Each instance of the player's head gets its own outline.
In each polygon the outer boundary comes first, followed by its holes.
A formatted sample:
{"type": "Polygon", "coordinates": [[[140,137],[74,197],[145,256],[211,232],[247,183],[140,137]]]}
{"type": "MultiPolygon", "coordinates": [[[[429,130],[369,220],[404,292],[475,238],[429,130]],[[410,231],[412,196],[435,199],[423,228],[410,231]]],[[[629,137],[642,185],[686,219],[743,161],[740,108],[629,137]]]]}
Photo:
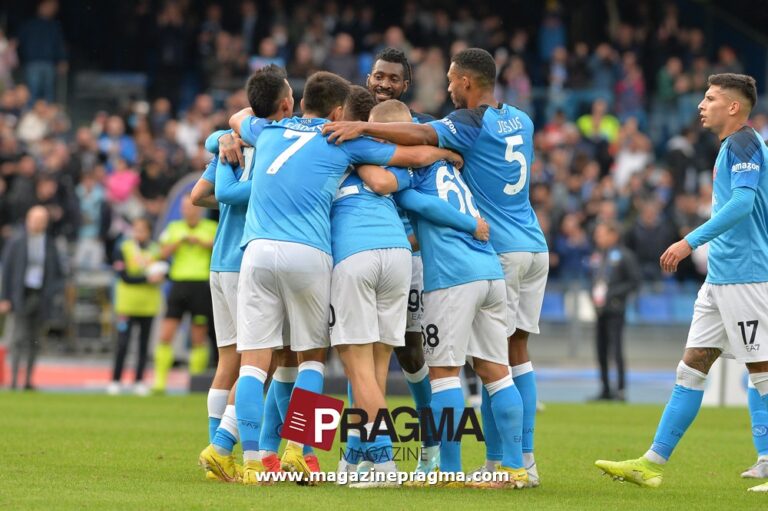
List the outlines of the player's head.
{"type": "Polygon", "coordinates": [[[747,119],[751,110],[757,102],[757,96],[755,79],[746,75],[730,73],[722,73],[708,76],[708,88],[703,99],[698,106],[703,127],[707,128],[717,133],[727,124],[734,121],[743,123],[747,119]]]}
{"type": "Polygon", "coordinates": [[[301,103],[301,107],[304,114],[308,114],[334,121],[341,120],[343,113],[343,107],[350,90],[349,82],[336,74],[324,71],[319,71],[310,76],[305,84],[304,93],[301,103]]]}
{"type": "Polygon", "coordinates": [[[395,48],[388,47],[380,51],[376,56],[366,83],[369,91],[373,94],[377,102],[381,102],[391,99],[400,99],[407,90],[411,82],[411,69],[410,64],[404,52],[395,48]]]}
{"type": "Polygon", "coordinates": [[[249,103],[256,117],[269,118],[279,120],[292,114],[294,105],[293,92],[288,82],[285,70],[277,65],[271,64],[258,70],[250,76],[246,84],[246,91],[249,103]]]}
{"type": "Polygon", "coordinates": [[[181,206],[181,211],[182,217],[188,225],[193,226],[197,225],[201,217],[202,213],[202,209],[194,205],[192,201],[191,195],[187,194],[183,198],[181,206]]]}
{"type": "Polygon", "coordinates": [[[388,100],[378,104],[371,110],[369,120],[372,122],[412,122],[412,117],[409,109],[403,102],[396,100],[388,100]]]}
{"type": "Polygon", "coordinates": [[[144,243],[148,241],[151,237],[152,231],[152,225],[151,220],[147,217],[138,217],[132,221],[132,235],[135,240],[140,243],[144,243]]]}
{"type": "Polygon", "coordinates": [[[358,85],[351,85],[350,92],[344,104],[343,120],[348,121],[364,121],[368,120],[371,109],[376,105],[376,101],[368,89],[358,85]]]}
{"type": "Polygon", "coordinates": [[[494,58],[486,51],[479,48],[469,48],[459,52],[453,56],[447,77],[449,82],[448,91],[456,108],[466,108],[470,106],[474,107],[474,100],[485,94],[494,90],[496,75],[496,68],[494,58]]]}
{"type": "Polygon", "coordinates": [[[621,235],[621,230],[618,223],[613,220],[603,220],[596,226],[594,236],[595,243],[599,250],[605,250],[617,245],[621,235]]]}

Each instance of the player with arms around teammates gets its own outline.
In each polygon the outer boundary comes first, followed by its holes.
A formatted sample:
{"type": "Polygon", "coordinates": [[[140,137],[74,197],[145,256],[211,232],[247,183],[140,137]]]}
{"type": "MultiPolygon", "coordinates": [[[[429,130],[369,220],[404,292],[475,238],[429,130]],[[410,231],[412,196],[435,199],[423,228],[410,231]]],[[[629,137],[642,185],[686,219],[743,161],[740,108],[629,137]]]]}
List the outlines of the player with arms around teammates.
{"type": "MultiPolygon", "coordinates": [[[[215,204],[220,208],[220,219],[214,243],[211,267],[211,290],[214,308],[214,320],[219,346],[219,362],[209,394],[210,445],[200,454],[200,463],[206,470],[209,477],[231,482],[239,480],[231,450],[239,438],[234,406],[234,387],[240,367],[240,356],[236,351],[237,333],[237,291],[242,252],[240,246],[251,189],[254,149],[248,146],[242,153],[232,147],[240,147],[228,132],[217,132],[209,137],[206,146],[211,152],[218,152],[221,141],[221,157],[215,157],[193,190],[193,195],[199,203],[209,207],[211,194],[215,194],[215,204]],[[216,413],[222,418],[216,425],[216,413]],[[227,165],[226,160],[233,161],[233,166],[227,165]]],[[[264,126],[272,121],[277,121],[292,114],[293,104],[292,92],[287,83],[285,70],[271,64],[253,74],[246,84],[246,90],[251,107],[248,112],[256,115],[247,128],[249,142],[254,143],[264,126]]]]}
{"type": "MultiPolygon", "coordinates": [[[[355,444],[355,436],[351,436],[344,459],[340,460],[340,470],[396,472],[390,436],[384,434],[371,438],[373,419],[385,407],[386,381],[393,346],[403,346],[406,322],[406,309],[411,279],[411,248],[391,194],[411,186],[411,175],[408,169],[393,167],[383,168],[371,165],[362,165],[347,172],[342,180],[331,211],[332,242],[334,261],[331,292],[332,314],[331,345],[337,349],[351,383],[350,402],[367,413],[369,422],[365,425],[367,441],[355,444]]],[[[465,216],[438,198],[417,194],[409,207],[439,225],[446,224],[487,240],[488,226],[482,219],[465,216]]],[[[344,107],[344,119],[368,119],[368,113],[375,103],[369,90],[353,85],[344,107]]],[[[389,101],[372,108],[370,116],[385,122],[387,113],[377,114],[389,101]]],[[[366,482],[351,485],[358,488],[396,485],[396,483],[366,482]]],[[[405,118],[410,120],[410,114],[403,103],[396,102],[405,110],[405,118]]]]}
{"type": "MultiPolygon", "coordinates": [[[[449,151],[432,147],[404,147],[362,139],[339,145],[329,144],[321,134],[322,126],[329,121],[341,119],[344,103],[349,92],[349,83],[332,73],[318,72],[307,80],[302,101],[303,117],[292,117],[266,126],[257,141],[252,190],[242,243],[245,247],[238,289],[238,348],[242,357],[235,403],[245,462],[243,476],[244,484],[258,484],[257,474],[265,469],[252,446],[257,446],[263,415],[263,389],[274,350],[283,346],[282,328],[287,321],[290,326],[290,346],[297,352],[300,364],[295,387],[322,394],[325,358],[329,342],[328,327],[332,262],[331,251],[330,210],[339,182],[349,165],[365,163],[401,166],[424,166],[442,158],[455,160],[460,158],[449,151]]],[[[303,458],[301,445],[289,441],[283,456],[283,466],[308,475],[310,470],[303,458]]]]}
{"type": "MultiPolygon", "coordinates": [[[[394,351],[402,370],[417,410],[429,409],[431,401],[431,391],[428,373],[422,348],[421,321],[423,310],[421,299],[423,292],[423,267],[420,252],[408,218],[404,212],[400,210],[402,221],[413,251],[411,255],[411,279],[408,297],[405,338],[405,343],[394,347],[394,351]]],[[[399,100],[408,90],[412,83],[411,66],[405,54],[400,50],[393,48],[385,48],[376,55],[365,85],[377,103],[392,99],[399,100]]],[[[422,448],[416,472],[430,472],[439,464],[439,445],[433,438],[422,438],[422,448]]],[[[347,454],[340,462],[340,469],[347,469],[346,463],[351,462],[353,466],[357,461],[356,453],[361,452],[358,438],[351,436],[347,446],[347,454]]],[[[410,110],[412,122],[423,123],[434,120],[431,116],[410,110]]],[[[367,120],[367,118],[353,119],[345,116],[345,120],[367,120]]]]}
{"type": "MultiPolygon", "coordinates": [[[[644,487],[659,487],[662,482],[664,467],[676,446],[694,420],[701,405],[708,372],[717,358],[724,355],[745,363],[752,383],[760,395],[763,409],[768,409],[768,308],[768,149],[763,140],[747,123],[749,115],[757,100],[755,81],[751,76],[726,73],[710,76],[704,98],[699,105],[702,125],[717,135],[721,142],[713,173],[712,217],[680,241],[670,246],[661,256],[660,263],[664,271],[675,272],[680,262],[703,244],[709,243],[707,277],[698,294],[684,354],[678,366],[675,387],[663,413],[650,449],[641,458],[618,462],[598,460],[596,466],[615,479],[628,481],[644,487]]],[[[767,483],[753,487],[750,491],[768,492],[767,483]]]]}
{"type": "MultiPolygon", "coordinates": [[[[533,454],[533,442],[536,405],[536,387],[533,368],[528,355],[527,342],[529,334],[539,332],[538,324],[548,271],[547,245],[529,200],[529,169],[533,161],[533,126],[529,116],[513,106],[498,103],[494,97],[496,69],[492,56],[483,49],[471,48],[455,54],[448,72],[449,92],[457,110],[445,118],[422,125],[410,123],[331,123],[324,128],[330,140],[345,141],[364,134],[402,144],[429,144],[457,150],[465,159],[462,176],[476,200],[480,212],[490,225],[492,246],[499,256],[506,282],[509,361],[514,381],[522,397],[524,409],[523,450],[529,486],[538,486],[539,478],[533,454]]],[[[494,471],[500,460],[500,446],[487,442],[486,468],[494,471]]],[[[491,413],[488,396],[484,390],[484,423],[491,413]]]]}

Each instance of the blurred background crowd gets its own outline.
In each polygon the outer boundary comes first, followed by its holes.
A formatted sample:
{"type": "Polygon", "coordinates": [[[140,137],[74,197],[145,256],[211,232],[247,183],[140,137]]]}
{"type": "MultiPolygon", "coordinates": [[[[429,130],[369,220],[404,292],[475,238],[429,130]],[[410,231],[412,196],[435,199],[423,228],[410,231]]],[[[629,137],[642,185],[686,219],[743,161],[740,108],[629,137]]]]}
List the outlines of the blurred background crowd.
{"type": "MultiPolygon", "coordinates": [[[[412,86],[406,98],[414,110],[441,117],[451,110],[445,74],[453,53],[475,45],[489,50],[498,62],[497,98],[529,112],[536,125],[536,158],[532,168],[531,198],[550,246],[552,290],[577,288],[587,279],[593,250],[593,228],[599,220],[614,219],[624,228],[624,243],[636,254],[650,296],[648,318],[674,320],[665,300],[683,283],[702,281],[707,261],[701,250],[674,277],[661,274],[657,260],[665,248],[709,217],[712,169],[720,142],[699,127],[696,111],[710,73],[745,72],[756,76],[761,94],[764,89],[768,45],[759,30],[767,14],[747,10],[751,2],[633,1],[609,0],[474,2],[396,1],[385,4],[328,0],[143,0],[127,1],[46,0],[6,3],[0,14],[0,244],[7,238],[34,204],[45,205],[51,216],[50,230],[66,253],[71,275],[106,268],[116,243],[138,215],[163,221],[173,187],[187,176],[198,176],[210,157],[201,144],[210,132],[225,125],[230,114],[248,104],[242,87],[249,73],[270,62],[285,66],[297,95],[308,75],[323,68],[363,84],[376,51],[388,46],[404,50],[412,64],[412,86]]],[[[545,316],[563,320],[570,313],[562,295],[550,294],[545,303],[545,316]]],[[[751,119],[755,129],[768,139],[768,111],[762,102],[751,119]]]]}

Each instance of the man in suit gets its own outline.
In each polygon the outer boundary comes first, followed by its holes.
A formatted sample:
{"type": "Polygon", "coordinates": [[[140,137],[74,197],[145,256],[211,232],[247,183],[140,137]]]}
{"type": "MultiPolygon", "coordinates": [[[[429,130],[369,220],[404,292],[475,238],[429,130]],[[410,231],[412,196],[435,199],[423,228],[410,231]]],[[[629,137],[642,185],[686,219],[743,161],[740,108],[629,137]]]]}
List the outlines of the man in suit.
{"type": "Polygon", "coordinates": [[[26,218],[26,227],[11,239],[4,248],[2,260],[2,293],[0,303],[0,313],[12,312],[14,316],[14,325],[12,355],[12,389],[17,387],[19,370],[23,353],[27,353],[27,366],[25,384],[25,389],[32,389],[32,375],[35,360],[46,317],[52,309],[55,296],[63,290],[65,278],[63,266],[53,238],[46,233],[50,216],[44,206],[34,206],[28,212],[26,218]]]}
{"type": "Polygon", "coordinates": [[[601,393],[597,396],[597,400],[625,400],[625,369],[623,353],[623,341],[624,319],[628,295],[639,287],[641,277],[637,260],[632,252],[620,243],[620,228],[614,221],[604,221],[596,227],[594,235],[596,250],[591,259],[592,275],[592,296],[597,314],[596,336],[598,361],[600,366],[602,389],[601,393]],[[609,382],[609,373],[608,364],[609,352],[615,357],[618,379],[616,391],[612,391],[609,382]]]}

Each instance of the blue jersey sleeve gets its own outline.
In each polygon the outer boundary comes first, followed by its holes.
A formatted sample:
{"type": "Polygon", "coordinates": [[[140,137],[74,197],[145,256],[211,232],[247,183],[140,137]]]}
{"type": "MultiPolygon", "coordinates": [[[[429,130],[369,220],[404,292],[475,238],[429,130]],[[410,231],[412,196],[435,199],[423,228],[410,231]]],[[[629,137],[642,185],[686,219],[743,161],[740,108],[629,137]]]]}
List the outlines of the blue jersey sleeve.
{"type": "Polygon", "coordinates": [[[232,133],[233,130],[229,129],[227,130],[219,130],[209,135],[205,142],[205,147],[207,151],[213,154],[218,154],[219,150],[219,138],[226,134],[232,133]]]}
{"type": "Polygon", "coordinates": [[[249,116],[243,120],[240,126],[240,138],[251,146],[255,146],[259,135],[268,122],[267,120],[253,116],[249,116]]]}
{"type": "Polygon", "coordinates": [[[444,118],[436,121],[428,122],[427,125],[431,126],[436,131],[440,147],[455,150],[459,152],[463,152],[472,148],[482,129],[482,121],[485,110],[483,107],[475,109],[462,109],[454,111],[444,118]]]}
{"type": "Polygon", "coordinates": [[[740,130],[731,136],[729,140],[728,151],[726,158],[726,164],[731,175],[731,188],[747,187],[753,189],[757,188],[760,172],[764,163],[762,149],[760,141],[755,133],[751,128],[745,127],[740,130]]]}
{"type": "Polygon", "coordinates": [[[222,203],[232,205],[247,205],[250,198],[251,190],[251,181],[241,181],[236,178],[234,170],[229,164],[219,162],[216,167],[216,178],[215,194],[216,200],[222,203]]]}
{"type": "Polygon", "coordinates": [[[397,180],[398,186],[397,191],[401,191],[405,189],[410,188],[412,183],[412,173],[409,169],[400,167],[395,167],[389,166],[385,169],[393,174],[397,180]]]}
{"type": "Polygon", "coordinates": [[[362,137],[342,143],[339,147],[343,149],[348,156],[351,164],[361,164],[366,163],[384,166],[391,160],[395,152],[396,146],[389,143],[376,141],[368,137],[362,137]]]}
{"type": "Polygon", "coordinates": [[[735,189],[731,197],[716,215],[684,237],[693,250],[716,238],[729,229],[751,214],[755,202],[756,194],[754,189],[744,186],[735,189]]]}
{"type": "Polygon", "coordinates": [[[436,197],[421,193],[412,189],[408,189],[399,192],[394,195],[396,203],[402,208],[418,214],[434,224],[446,226],[461,231],[473,234],[477,227],[477,220],[471,216],[462,213],[446,201],[436,197]]]}
{"type": "Polygon", "coordinates": [[[202,179],[215,184],[216,180],[215,178],[216,174],[216,169],[218,162],[218,157],[216,154],[203,172],[202,179]]]}

